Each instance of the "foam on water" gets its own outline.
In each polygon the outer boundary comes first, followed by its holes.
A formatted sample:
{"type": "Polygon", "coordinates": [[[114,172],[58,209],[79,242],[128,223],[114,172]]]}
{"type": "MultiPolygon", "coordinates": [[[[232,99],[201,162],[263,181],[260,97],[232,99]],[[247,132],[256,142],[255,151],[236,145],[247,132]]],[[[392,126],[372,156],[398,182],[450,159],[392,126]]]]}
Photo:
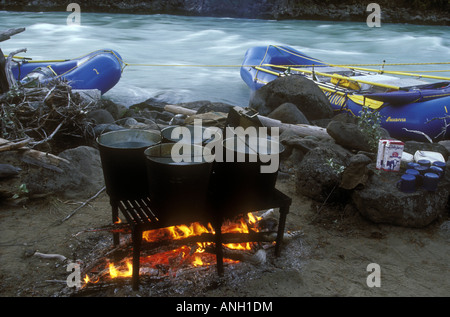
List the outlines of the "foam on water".
{"type": "MultiPolygon", "coordinates": [[[[313,57],[332,63],[344,64],[383,63],[440,62],[447,61],[450,50],[450,27],[397,24],[384,24],[379,28],[369,28],[366,23],[289,20],[285,21],[157,15],[141,15],[81,13],[81,26],[69,26],[65,23],[70,12],[50,12],[41,13],[0,11],[0,29],[5,29],[25,26],[28,30],[1,44],[4,53],[24,47],[28,49],[26,56],[36,59],[59,59],[74,58],[102,48],[116,49],[127,63],[166,65],[240,65],[247,49],[259,45],[286,45],[291,46],[313,57]]],[[[127,106],[146,100],[151,97],[170,102],[182,102],[198,100],[211,100],[246,106],[251,93],[240,77],[240,67],[156,67],[130,66],[125,69],[121,81],[104,96],[127,106]]],[[[425,67],[409,66],[401,69],[417,70],[425,67]]],[[[429,69],[449,69],[450,67],[437,65],[429,69]]],[[[450,73],[439,73],[439,75],[450,77],[450,73]]]]}

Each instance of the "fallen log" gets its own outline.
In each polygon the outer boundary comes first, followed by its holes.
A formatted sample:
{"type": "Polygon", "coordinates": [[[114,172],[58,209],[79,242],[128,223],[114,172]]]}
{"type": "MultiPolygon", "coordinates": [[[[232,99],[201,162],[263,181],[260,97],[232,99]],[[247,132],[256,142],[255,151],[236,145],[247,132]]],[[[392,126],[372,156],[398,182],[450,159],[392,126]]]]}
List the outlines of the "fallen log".
{"type": "Polygon", "coordinates": [[[327,139],[332,140],[333,138],[327,133],[326,129],[318,126],[309,125],[305,124],[290,124],[282,123],[281,121],[262,116],[258,115],[258,118],[262,124],[266,127],[278,127],[280,130],[280,134],[286,131],[291,131],[301,137],[310,136],[314,136],[321,139],[327,139]]]}
{"type": "Polygon", "coordinates": [[[196,110],[188,109],[180,106],[172,105],[167,105],[163,108],[167,111],[176,114],[183,114],[189,116],[194,115],[198,112],[196,110]]]}
{"type": "Polygon", "coordinates": [[[11,36],[13,36],[20,33],[25,31],[26,29],[22,27],[23,28],[19,28],[9,29],[0,33],[0,42],[7,40],[11,38],[11,36]]]}
{"type": "MultiPolygon", "coordinates": [[[[257,114],[256,117],[260,122],[263,126],[273,128],[271,127],[276,127],[280,129],[280,133],[287,131],[291,131],[296,134],[302,137],[309,136],[314,136],[323,139],[333,139],[327,132],[325,128],[320,127],[311,125],[303,124],[287,124],[280,121],[263,116],[257,114]]],[[[197,111],[190,109],[184,108],[180,106],[172,105],[166,105],[164,109],[169,112],[177,114],[184,114],[190,116],[195,115],[197,111]]]]}
{"type": "Polygon", "coordinates": [[[33,165],[41,167],[58,172],[59,173],[63,173],[63,169],[59,167],[62,163],[71,164],[68,160],[52,154],[26,148],[20,148],[24,151],[21,158],[23,162],[33,165]]]}

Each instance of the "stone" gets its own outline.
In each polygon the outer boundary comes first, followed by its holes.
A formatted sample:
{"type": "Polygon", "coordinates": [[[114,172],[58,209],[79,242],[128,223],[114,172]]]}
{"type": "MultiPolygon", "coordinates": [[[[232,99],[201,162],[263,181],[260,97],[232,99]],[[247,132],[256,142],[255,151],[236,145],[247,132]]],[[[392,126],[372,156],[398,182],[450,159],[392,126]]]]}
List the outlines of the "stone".
{"type": "Polygon", "coordinates": [[[21,170],[21,168],[14,166],[10,164],[0,164],[0,179],[12,177],[17,176],[21,170]]]}
{"type": "Polygon", "coordinates": [[[306,153],[302,159],[298,164],[295,171],[296,177],[296,190],[303,195],[318,201],[341,199],[341,192],[338,187],[341,182],[341,176],[336,167],[346,167],[349,163],[352,154],[342,147],[336,144],[328,143],[323,143],[306,153]],[[332,167],[329,160],[331,160],[332,164],[335,168],[332,167]]]}
{"type": "Polygon", "coordinates": [[[205,104],[200,107],[197,111],[197,114],[200,114],[209,112],[213,111],[214,112],[229,113],[230,110],[235,106],[228,104],[220,102],[212,102],[209,104],[205,104]]]}
{"type": "Polygon", "coordinates": [[[104,109],[108,111],[113,117],[116,121],[122,118],[124,115],[128,110],[129,109],[125,106],[106,99],[101,99],[98,105],[100,109],[104,109]]]}
{"type": "Polygon", "coordinates": [[[61,173],[43,168],[31,167],[21,181],[26,184],[31,196],[56,194],[67,199],[86,198],[90,197],[100,190],[104,185],[103,172],[99,152],[97,149],[86,146],[82,146],[75,148],[66,150],[60,153],[59,157],[66,159],[69,163],[62,162],[58,167],[64,171],[61,173]]]}
{"type": "MultiPolygon", "coordinates": [[[[433,192],[428,192],[421,188],[417,189],[414,193],[403,193],[395,186],[400,179],[401,173],[386,172],[373,170],[374,172],[369,178],[363,189],[354,190],[352,194],[352,200],[361,215],[376,223],[383,223],[407,227],[418,228],[427,226],[447,212],[447,206],[450,190],[450,180],[448,176],[439,183],[437,191],[433,192]]],[[[370,168],[374,169],[372,163],[370,168]]]]}
{"type": "Polygon", "coordinates": [[[348,190],[353,189],[361,185],[365,185],[367,181],[368,177],[368,170],[367,166],[372,162],[371,158],[363,154],[358,154],[351,157],[349,164],[345,169],[342,175],[342,179],[340,185],[340,187],[348,190]]]}
{"type": "Polygon", "coordinates": [[[94,134],[95,138],[102,134],[103,133],[105,133],[113,131],[121,130],[125,129],[125,128],[116,124],[98,124],[100,125],[96,125],[93,130],[94,130],[94,134]]]}
{"type": "Polygon", "coordinates": [[[352,123],[347,123],[340,121],[332,120],[327,127],[327,133],[339,144],[348,149],[357,150],[368,151],[368,152],[372,151],[369,143],[369,139],[360,129],[356,124],[352,123]]]}
{"type": "Polygon", "coordinates": [[[284,103],[278,107],[267,116],[273,119],[279,120],[284,123],[291,124],[310,124],[310,123],[303,113],[292,103],[284,103]]]}
{"type": "Polygon", "coordinates": [[[161,101],[153,98],[149,98],[143,102],[132,105],[127,109],[137,112],[142,110],[147,109],[151,111],[157,111],[161,112],[164,111],[164,107],[169,103],[161,101]]]}
{"type": "Polygon", "coordinates": [[[449,152],[450,154],[450,140],[441,140],[443,141],[439,141],[438,144],[439,144],[446,148],[448,154],[449,152]]]}
{"type": "Polygon", "coordinates": [[[91,120],[96,124],[107,124],[114,123],[115,119],[114,118],[109,111],[108,111],[104,109],[96,109],[91,111],[87,114],[87,118],[91,120]]]}
{"type": "Polygon", "coordinates": [[[97,89],[72,89],[72,93],[77,94],[80,98],[82,102],[83,105],[87,105],[94,104],[98,103],[101,99],[101,91],[97,89]]]}
{"type": "Polygon", "coordinates": [[[333,110],[328,99],[316,84],[310,80],[300,76],[292,75],[290,76],[280,77],[274,80],[262,87],[253,94],[248,105],[258,111],[261,115],[266,116],[276,109],[276,108],[285,103],[292,103],[305,115],[308,120],[315,120],[333,117],[333,110]]]}

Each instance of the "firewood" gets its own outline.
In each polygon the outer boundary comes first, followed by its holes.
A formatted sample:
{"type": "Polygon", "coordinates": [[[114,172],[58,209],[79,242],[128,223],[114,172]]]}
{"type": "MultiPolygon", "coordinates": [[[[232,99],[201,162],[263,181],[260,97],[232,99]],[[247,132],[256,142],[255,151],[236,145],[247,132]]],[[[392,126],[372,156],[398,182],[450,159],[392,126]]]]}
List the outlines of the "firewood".
{"type": "Polygon", "coordinates": [[[29,164],[41,167],[58,172],[59,173],[63,173],[63,169],[58,166],[62,163],[70,164],[71,163],[67,160],[52,154],[39,151],[25,148],[21,158],[22,161],[29,164]]]}
{"type": "MultiPolygon", "coordinates": [[[[249,252],[247,251],[237,250],[233,250],[225,248],[223,250],[223,256],[224,258],[236,261],[251,263],[257,265],[259,265],[265,263],[267,258],[266,259],[266,254],[265,250],[261,249],[254,253],[249,252]]],[[[213,247],[207,247],[205,251],[206,252],[210,253],[215,254],[215,248],[213,247]]]]}
{"type": "Polygon", "coordinates": [[[190,109],[185,108],[180,106],[172,105],[166,105],[164,108],[166,111],[177,114],[184,114],[189,116],[194,115],[198,112],[197,111],[190,109]]]}
{"type": "Polygon", "coordinates": [[[101,188],[95,195],[91,197],[74,210],[68,215],[63,219],[62,219],[60,223],[62,223],[70,218],[79,210],[85,206],[90,202],[98,197],[102,192],[106,190],[106,188],[105,186],[101,188]]]}
{"type": "Polygon", "coordinates": [[[58,254],[46,254],[38,252],[36,252],[32,255],[34,256],[45,259],[56,259],[61,261],[65,261],[67,258],[65,256],[58,254]]]}
{"type": "Polygon", "coordinates": [[[28,138],[20,141],[14,142],[12,142],[4,139],[0,139],[0,152],[8,151],[13,150],[19,149],[24,147],[29,144],[32,140],[33,139],[28,138]]]}

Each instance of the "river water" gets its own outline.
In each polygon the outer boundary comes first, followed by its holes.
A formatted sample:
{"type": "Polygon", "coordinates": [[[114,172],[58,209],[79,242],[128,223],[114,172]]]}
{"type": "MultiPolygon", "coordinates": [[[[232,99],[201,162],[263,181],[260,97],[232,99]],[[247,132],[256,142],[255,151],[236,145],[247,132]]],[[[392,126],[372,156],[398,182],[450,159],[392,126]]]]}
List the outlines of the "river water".
{"type": "MultiPolygon", "coordinates": [[[[0,44],[5,55],[18,48],[27,48],[28,52],[24,56],[36,59],[59,59],[74,58],[98,49],[107,48],[117,50],[125,62],[133,64],[149,64],[161,66],[129,66],[125,68],[122,79],[105,97],[128,106],[145,100],[151,97],[173,103],[201,100],[221,101],[235,105],[247,106],[250,92],[240,77],[239,68],[246,50],[253,46],[273,44],[292,46],[306,54],[324,61],[337,64],[394,63],[450,62],[450,27],[382,23],[381,27],[369,28],[365,22],[337,22],[290,20],[285,21],[200,17],[189,17],[166,15],[144,15],[81,13],[81,25],[67,25],[67,18],[71,12],[56,12],[42,13],[0,11],[0,30],[18,27],[26,27],[26,31],[0,44]],[[192,65],[188,66],[167,66],[163,65],[192,65]]],[[[388,70],[449,70],[450,65],[434,65],[430,66],[392,66],[388,70]]],[[[435,74],[450,77],[450,72],[435,74]]]]}

